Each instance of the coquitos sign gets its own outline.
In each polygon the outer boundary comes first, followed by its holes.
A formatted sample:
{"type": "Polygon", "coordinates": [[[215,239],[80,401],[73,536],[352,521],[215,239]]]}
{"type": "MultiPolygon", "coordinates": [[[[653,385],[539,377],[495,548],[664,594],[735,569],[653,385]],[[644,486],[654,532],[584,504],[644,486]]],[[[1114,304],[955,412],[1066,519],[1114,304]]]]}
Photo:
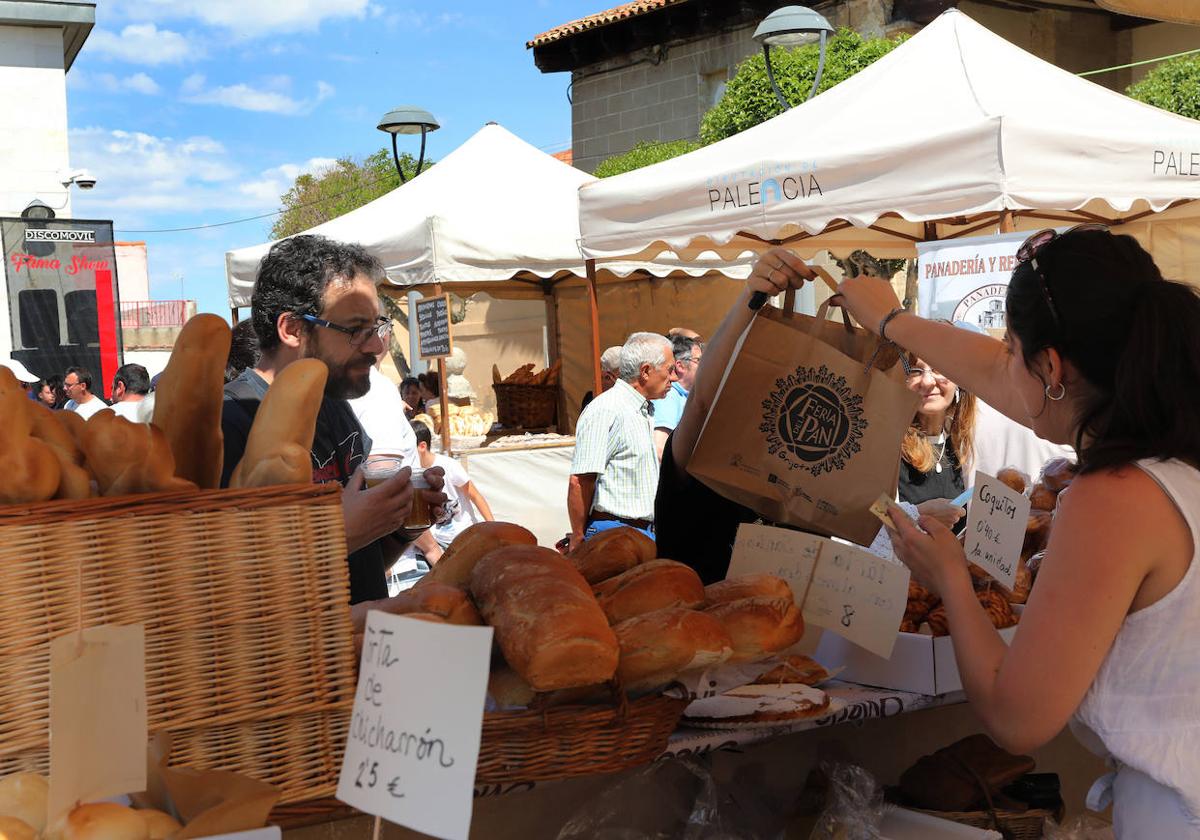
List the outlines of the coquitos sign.
{"type": "MultiPolygon", "coordinates": [[[[63,270],[62,261],[56,257],[44,258],[21,252],[17,252],[10,255],[14,270],[19,271],[26,268],[35,269],[63,270]]],[[[110,265],[108,260],[97,260],[81,255],[73,255],[65,270],[67,275],[76,275],[83,271],[109,270],[110,265]]]]}

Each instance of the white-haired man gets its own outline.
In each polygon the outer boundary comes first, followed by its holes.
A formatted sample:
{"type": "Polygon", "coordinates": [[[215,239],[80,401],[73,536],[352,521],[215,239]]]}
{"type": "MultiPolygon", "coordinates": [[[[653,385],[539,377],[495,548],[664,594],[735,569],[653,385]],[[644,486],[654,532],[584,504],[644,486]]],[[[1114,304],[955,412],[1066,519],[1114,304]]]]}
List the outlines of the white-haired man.
{"type": "Polygon", "coordinates": [[[570,547],[575,547],[598,532],[620,526],[636,527],[652,537],[655,492],[658,480],[658,459],[654,448],[652,400],[665,396],[676,374],[671,343],[662,335],[640,332],[631,334],[621,349],[618,379],[611,388],[595,398],[581,416],[577,425],[575,450],[568,490],[568,510],[571,526],[570,547]]]}
{"type": "MultiPolygon", "coordinates": [[[[607,348],[600,357],[601,377],[601,393],[608,391],[615,383],[619,377],[620,357],[622,347],[618,345],[607,348]]],[[[589,390],[584,396],[581,402],[580,410],[581,414],[596,396],[594,392],[589,390]]]]}

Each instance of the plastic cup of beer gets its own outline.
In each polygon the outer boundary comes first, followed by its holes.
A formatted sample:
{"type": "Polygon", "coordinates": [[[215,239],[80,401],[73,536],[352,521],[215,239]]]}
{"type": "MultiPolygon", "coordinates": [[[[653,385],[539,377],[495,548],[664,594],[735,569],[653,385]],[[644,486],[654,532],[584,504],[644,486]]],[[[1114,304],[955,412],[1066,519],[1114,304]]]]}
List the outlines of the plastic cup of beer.
{"type": "Polygon", "coordinates": [[[370,489],[395,476],[403,467],[402,461],[398,458],[382,456],[370,457],[364,466],[363,472],[366,486],[370,489]]]}
{"type": "Polygon", "coordinates": [[[405,521],[405,528],[409,530],[423,530],[431,527],[433,523],[429,504],[422,491],[427,491],[431,489],[425,475],[424,471],[414,471],[411,476],[413,492],[412,509],[405,521]]]}

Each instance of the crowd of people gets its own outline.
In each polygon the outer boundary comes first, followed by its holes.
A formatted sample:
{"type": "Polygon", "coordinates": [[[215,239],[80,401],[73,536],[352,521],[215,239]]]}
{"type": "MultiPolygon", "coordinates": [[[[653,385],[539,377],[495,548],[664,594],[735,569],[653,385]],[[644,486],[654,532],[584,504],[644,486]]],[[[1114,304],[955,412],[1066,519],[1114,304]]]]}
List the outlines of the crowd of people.
{"type": "Polygon", "coordinates": [[[152,381],[147,369],[140,364],[132,363],[119,367],[113,377],[110,390],[111,400],[107,400],[96,389],[97,383],[90,369],[80,366],[70,366],[60,375],[56,374],[44,379],[38,377],[16,359],[0,360],[0,366],[7,367],[27,389],[29,397],[53,410],[74,411],[86,419],[103,409],[110,408],[117,414],[135,422],[150,422],[142,404],[152,391],[152,381]]]}

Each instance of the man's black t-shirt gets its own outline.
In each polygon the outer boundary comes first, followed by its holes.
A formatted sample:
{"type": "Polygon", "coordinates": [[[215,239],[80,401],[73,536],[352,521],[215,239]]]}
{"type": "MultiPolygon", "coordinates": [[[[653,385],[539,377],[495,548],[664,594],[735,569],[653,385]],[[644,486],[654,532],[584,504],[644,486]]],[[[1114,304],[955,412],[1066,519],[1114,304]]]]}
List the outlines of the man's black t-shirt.
{"type": "Polygon", "coordinates": [[[725,498],[688,474],[679,475],[672,452],[672,433],[664,448],[655,503],[655,535],[659,556],[682,562],[694,569],[706,585],[724,579],[727,573],[739,524],[758,521],[758,515],[748,508],[725,498]]]}
{"type": "MultiPolygon", "coordinates": [[[[319,411],[311,454],[314,484],[335,481],[344,486],[370,449],[370,443],[346,401],[325,398],[319,411]]],[[[250,430],[261,399],[265,396],[268,386],[264,379],[248,368],[238,378],[226,385],[222,416],[222,429],[224,437],[224,459],[221,486],[227,487],[233,470],[242,457],[250,430]]],[[[381,541],[377,541],[348,555],[351,603],[387,597],[386,563],[381,541]]]]}

